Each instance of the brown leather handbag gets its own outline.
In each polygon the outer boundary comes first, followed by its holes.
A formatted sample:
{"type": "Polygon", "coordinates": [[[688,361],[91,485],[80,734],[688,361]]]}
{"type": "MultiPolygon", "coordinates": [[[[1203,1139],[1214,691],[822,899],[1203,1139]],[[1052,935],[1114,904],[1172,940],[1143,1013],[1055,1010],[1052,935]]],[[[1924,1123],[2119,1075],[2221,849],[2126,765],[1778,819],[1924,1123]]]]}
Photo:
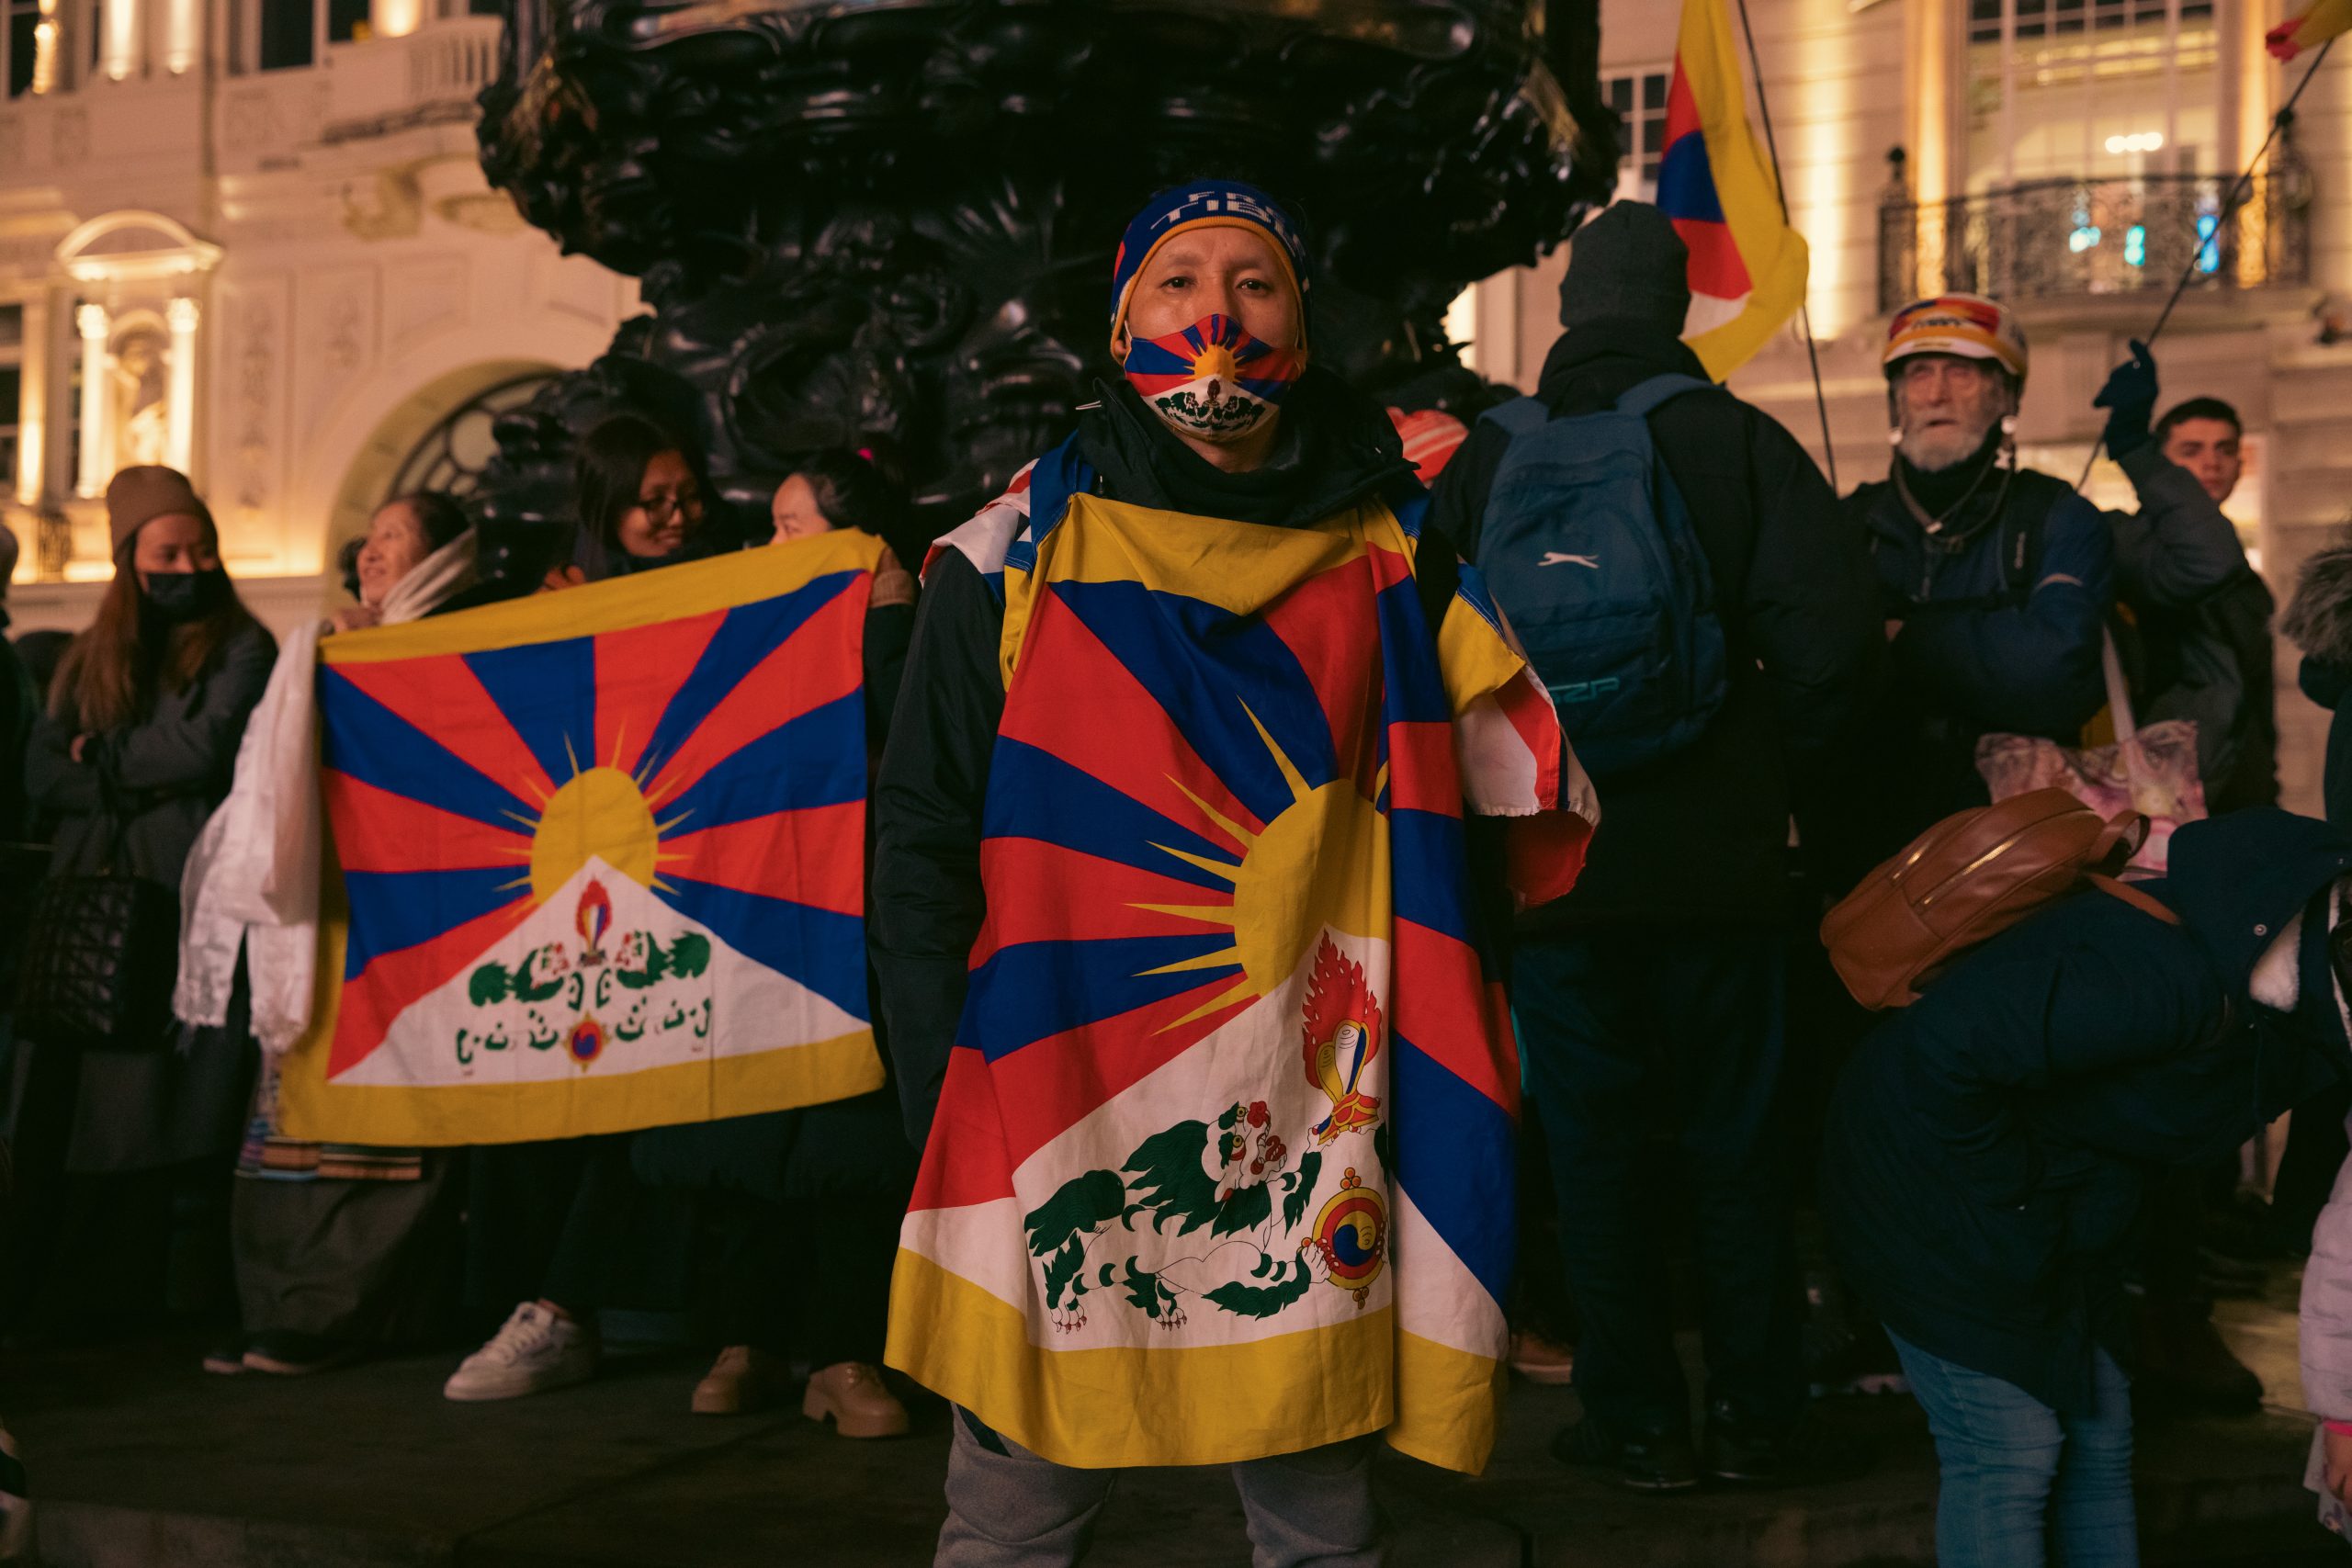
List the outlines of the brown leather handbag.
{"type": "Polygon", "coordinates": [[[1946,818],[1874,871],[1825,916],[1820,934],[1835,969],[1857,1000],[1871,1010],[1908,1005],[1946,964],[2056,900],[2085,886],[2099,888],[2170,924],[2178,919],[2157,899],[2114,878],[2145,840],[2149,820],[2139,812],[2124,811],[2104,820],[2064,789],[2044,788],[1946,818]]]}

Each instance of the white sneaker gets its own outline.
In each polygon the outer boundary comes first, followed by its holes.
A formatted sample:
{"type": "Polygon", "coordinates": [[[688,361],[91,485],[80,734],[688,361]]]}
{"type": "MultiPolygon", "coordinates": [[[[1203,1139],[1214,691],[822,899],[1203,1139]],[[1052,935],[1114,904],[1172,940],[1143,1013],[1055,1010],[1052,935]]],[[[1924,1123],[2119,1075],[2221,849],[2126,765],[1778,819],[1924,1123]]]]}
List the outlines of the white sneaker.
{"type": "Polygon", "coordinates": [[[562,1317],[534,1301],[519,1305],[495,1337],[464,1361],[445,1385],[445,1396],[452,1401],[471,1402],[513,1398],[578,1383],[594,1376],[601,1349],[592,1328],[562,1317]]]}

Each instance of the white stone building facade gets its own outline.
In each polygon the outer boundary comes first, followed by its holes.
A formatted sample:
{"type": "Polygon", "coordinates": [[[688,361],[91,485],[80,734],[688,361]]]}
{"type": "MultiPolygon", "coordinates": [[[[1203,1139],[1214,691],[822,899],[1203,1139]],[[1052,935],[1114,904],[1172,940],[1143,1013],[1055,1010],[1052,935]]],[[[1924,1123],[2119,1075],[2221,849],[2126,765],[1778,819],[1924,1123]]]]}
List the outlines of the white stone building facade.
{"type": "MultiPolygon", "coordinates": [[[[2244,209],[2222,228],[2222,203],[2310,62],[2270,60],[2263,36],[2303,0],[1746,0],[1793,221],[1811,247],[1809,304],[1841,491],[1885,475],[1889,451],[1881,350],[1891,302],[1952,286],[2004,295],[2025,320],[2032,355],[2018,437],[2028,462],[2073,481],[2105,422],[2091,400],[2132,338],[2145,336],[2193,253],[2199,273],[2156,343],[2165,404],[2200,393],[2228,400],[2246,422],[2247,474],[2227,508],[2282,604],[2301,558],[2352,519],[2352,38],[2321,66],[2244,209]],[[1898,193],[1888,153],[1904,150],[1898,193]]],[[[1603,79],[1633,132],[1620,192],[1650,193],[1680,0],[1602,0],[1603,79]]],[[[1555,335],[1562,255],[1482,286],[1457,309],[1486,374],[1528,384],[1555,335]]],[[[1795,323],[1730,380],[1734,389],[1773,412],[1819,457],[1826,448],[1804,341],[1795,323]]],[[[2289,805],[2316,811],[2323,716],[2293,689],[2294,650],[2280,649],[2281,774],[2289,805]]],[[[2103,459],[2086,489],[2103,505],[2130,505],[2129,484],[2103,459]]]]}
{"type": "Polygon", "coordinates": [[[334,592],[325,571],[337,547],[402,477],[449,479],[486,455],[489,412],[555,371],[586,365],[636,305],[635,285],[582,258],[567,258],[483,181],[473,138],[474,96],[494,73],[500,21],[453,0],[0,0],[0,520],[18,536],[21,558],[8,599],[17,629],[84,625],[109,568],[101,493],[116,465],[151,459],[186,468],[214,509],[229,566],[257,609],[280,625],[313,611],[334,592]]]}

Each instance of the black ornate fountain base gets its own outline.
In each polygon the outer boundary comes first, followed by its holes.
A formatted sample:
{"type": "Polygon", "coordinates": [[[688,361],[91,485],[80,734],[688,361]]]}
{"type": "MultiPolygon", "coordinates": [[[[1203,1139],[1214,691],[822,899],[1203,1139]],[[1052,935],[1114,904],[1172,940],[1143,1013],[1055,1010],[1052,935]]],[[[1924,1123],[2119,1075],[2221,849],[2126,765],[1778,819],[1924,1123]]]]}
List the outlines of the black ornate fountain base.
{"type": "Polygon", "coordinates": [[[605,357],[500,422],[500,455],[477,498],[487,521],[516,539],[565,525],[571,446],[588,423],[617,406],[651,411],[706,441],[715,483],[736,509],[757,514],[796,456],[831,445],[887,450],[914,484],[921,530],[959,521],[1063,432],[1106,363],[1107,281],[1122,226],[1152,190],[1210,173],[1252,180],[1296,203],[1317,250],[1317,354],[1386,400],[1416,407],[1476,404],[1484,387],[1459,365],[1440,323],[1465,283],[1534,257],[1564,236],[1614,177],[1613,127],[1598,103],[1596,1],[1409,0],[721,0],[695,5],[514,0],[503,75],[482,96],[484,166],[530,219],[575,250],[639,276],[651,313],[625,324],[605,357]]]}

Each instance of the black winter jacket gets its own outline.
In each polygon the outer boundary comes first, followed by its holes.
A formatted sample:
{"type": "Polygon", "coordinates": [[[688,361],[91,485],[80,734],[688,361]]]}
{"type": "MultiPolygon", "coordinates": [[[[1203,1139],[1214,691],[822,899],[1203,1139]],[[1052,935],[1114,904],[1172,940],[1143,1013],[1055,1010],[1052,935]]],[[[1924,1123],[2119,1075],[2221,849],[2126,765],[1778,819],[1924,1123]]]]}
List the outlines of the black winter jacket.
{"type": "MultiPolygon", "coordinates": [[[[1521,921],[1524,931],[1622,928],[1629,922],[1751,922],[1777,919],[1785,906],[1789,824],[1793,806],[1806,845],[1834,851],[1858,725],[1883,677],[1884,649],[1873,578],[1859,536],[1839,523],[1838,499],[1801,445],[1772,418],[1722,389],[1689,392],[1664,404],[1648,420],[1661,461],[1684,498],[1710,569],[1729,648],[1725,704],[1696,744],[1656,765],[1596,780],[1606,820],[1574,891],[1521,921]]],[[[1555,418],[1605,409],[1639,382],[1669,372],[1707,378],[1703,367],[1683,344],[1662,333],[1602,322],[1571,330],[1554,344],[1536,391],[1555,418]]],[[[1481,422],[1434,487],[1430,526],[1491,575],[1513,565],[1479,558],[1484,511],[1509,438],[1498,425],[1481,422]]],[[[1842,881],[1860,870],[1842,851],[1824,873],[1842,881]]]]}
{"type": "MultiPolygon", "coordinates": [[[[1004,608],[969,559],[953,548],[938,550],[925,575],[898,705],[875,788],[876,849],[870,884],[869,952],[879,984],[883,1021],[910,1134],[919,1146],[927,1136],[966,995],[968,955],[986,915],[978,852],[989,767],[1006,698],[998,664],[1004,608]]],[[[1277,526],[1305,526],[1373,493],[1401,498],[1419,490],[1386,415],[1327,372],[1309,369],[1285,404],[1277,452],[1266,467],[1247,474],[1223,474],[1174,439],[1124,382],[1080,412],[1079,438],[1102,493],[1131,503],[1277,526]]],[[[1449,557],[1442,548],[1423,551],[1422,592],[1442,605],[1455,589],[1449,557]]]]}
{"type": "MultiPolygon", "coordinates": [[[[2056,478],[2021,469],[2007,482],[1994,469],[1933,537],[1914,518],[1889,480],[1860,486],[1843,503],[1871,551],[1885,617],[1901,627],[1891,642],[1893,684],[1881,715],[1871,723],[1884,770],[1872,833],[1885,855],[1953,811],[1985,804],[1988,795],[1974,765],[1978,742],[1987,733],[2015,733],[2074,744],[2107,700],[2101,658],[2103,627],[2114,602],[2114,536],[2099,513],[2056,478]],[[2028,558],[2012,560],[2021,542],[2028,558]]],[[[1990,465],[1996,432],[1975,461],[1990,465]]],[[[1921,491],[1947,475],[1914,479],[1921,491]]]]}
{"type": "Polygon", "coordinates": [[[1841,1074],[1826,1128],[1819,1202],[1833,1255],[1892,1332],[1937,1356],[2007,1382],[2062,1411],[2089,1408],[2093,1345],[2123,1355],[2117,1314],[2134,1224],[2152,1169],[2224,1156],[2271,1118],[2351,1073],[2325,931],[2329,887],[2352,868],[2352,837],[2306,818],[2263,807],[2182,827],[2170,844],[2170,880],[2145,885],[2183,918],[2175,927],[2102,892],[2078,894],[1968,953],[1909,1008],[1884,1020],[1841,1074]],[[2294,953],[2300,996],[2291,1012],[2261,1006],[2250,994],[2257,960],[2300,914],[2305,939],[2294,953]]]}

